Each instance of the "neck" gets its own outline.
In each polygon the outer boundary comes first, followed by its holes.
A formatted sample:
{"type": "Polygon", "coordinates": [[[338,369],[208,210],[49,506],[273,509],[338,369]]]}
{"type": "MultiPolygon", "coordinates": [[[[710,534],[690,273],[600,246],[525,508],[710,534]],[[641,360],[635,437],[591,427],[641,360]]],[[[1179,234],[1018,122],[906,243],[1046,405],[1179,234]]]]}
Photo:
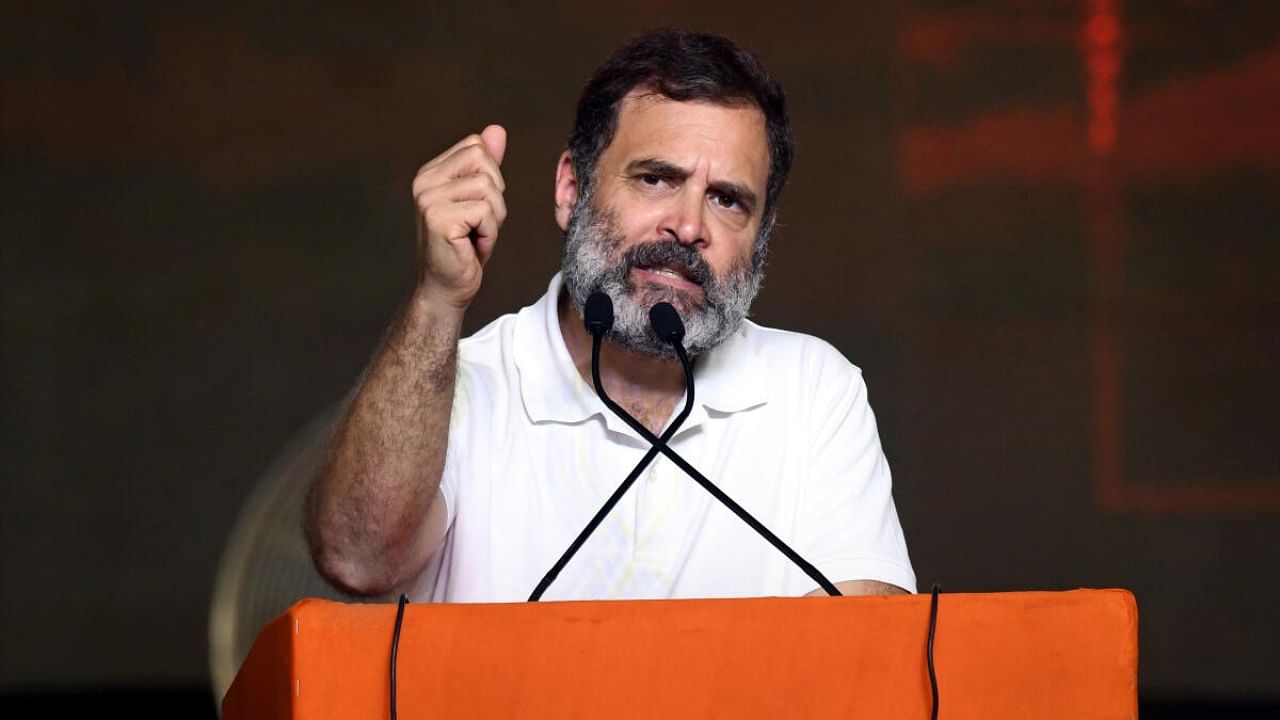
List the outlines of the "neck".
{"type": "MultiPolygon", "coordinates": [[[[685,389],[683,368],[678,360],[657,357],[624,349],[606,338],[602,344],[600,366],[601,381],[609,396],[655,434],[660,434],[685,389]]],[[[594,387],[591,371],[592,338],[583,325],[582,319],[563,291],[558,301],[558,315],[561,332],[570,355],[580,375],[590,387],[594,387]]]]}

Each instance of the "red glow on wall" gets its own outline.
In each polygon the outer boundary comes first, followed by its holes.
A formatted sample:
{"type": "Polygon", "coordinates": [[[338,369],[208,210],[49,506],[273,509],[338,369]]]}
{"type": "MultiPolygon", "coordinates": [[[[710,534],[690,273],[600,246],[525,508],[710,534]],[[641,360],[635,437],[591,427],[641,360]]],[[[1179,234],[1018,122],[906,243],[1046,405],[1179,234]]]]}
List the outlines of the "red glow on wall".
{"type": "Polygon", "coordinates": [[[1084,47],[1087,89],[1088,125],[1088,139],[1090,150],[1096,154],[1110,154],[1116,146],[1117,136],[1118,99],[1117,84],[1121,69],[1120,41],[1122,36],[1116,0],[1089,0],[1087,16],[1082,34],[1084,47]]]}
{"type": "MultiPolygon", "coordinates": [[[[1083,84],[1082,95],[1072,99],[988,105],[959,120],[905,123],[898,132],[898,167],[905,192],[922,197],[960,186],[1012,180],[1025,185],[1062,185],[1080,189],[1089,272],[1091,483],[1097,505],[1106,511],[1163,513],[1272,512],[1280,509],[1280,484],[1268,477],[1134,477],[1128,468],[1128,418],[1140,417],[1145,408],[1126,408],[1126,380],[1133,371],[1120,318],[1132,298],[1126,271],[1127,244],[1131,241],[1125,202],[1126,189],[1145,182],[1196,181],[1250,167],[1271,171],[1280,165],[1280,41],[1236,56],[1223,65],[1170,75],[1126,94],[1122,90],[1127,46],[1158,34],[1151,26],[1134,30],[1126,25],[1121,0],[1081,0],[1075,23],[1043,38],[1039,48],[1058,48],[1077,55],[1083,84]]],[[[899,52],[931,73],[966,70],[967,55],[993,45],[1003,48],[1026,46],[1035,34],[1011,30],[1033,26],[1047,31],[1049,23],[969,13],[936,13],[911,19],[899,37],[899,52]]]]}
{"type": "Polygon", "coordinates": [[[1145,129],[1175,126],[1174,136],[1154,153],[1149,139],[1136,154],[1131,147],[1118,150],[1119,102],[1118,82],[1122,68],[1122,29],[1116,0],[1086,0],[1086,16],[1082,30],[1090,158],[1083,182],[1088,233],[1087,250],[1093,278],[1090,290],[1092,445],[1092,472],[1095,501],[1106,510],[1163,513],[1258,512],[1280,508],[1280,488],[1270,479],[1177,478],[1137,479],[1127,476],[1124,392],[1125,364],[1124,340],[1117,322],[1125,286],[1125,248],[1127,232],[1122,197],[1125,182],[1147,167],[1148,173],[1163,177],[1213,166],[1213,161],[1203,162],[1203,152],[1193,151],[1185,138],[1201,139],[1224,134],[1240,138],[1234,143],[1213,143],[1219,156],[1266,158],[1265,148],[1277,145],[1276,134],[1255,120],[1246,121],[1224,110],[1233,104],[1214,100],[1225,94],[1251,108],[1271,106],[1247,100],[1277,83],[1268,51],[1224,77],[1249,79],[1245,84],[1224,82],[1222,77],[1175,84],[1171,92],[1151,92],[1141,106],[1126,111],[1141,117],[1134,125],[1145,129]],[[1167,94],[1185,104],[1181,112],[1171,112],[1167,94]],[[1149,172],[1156,165],[1165,172],[1149,172]]]}

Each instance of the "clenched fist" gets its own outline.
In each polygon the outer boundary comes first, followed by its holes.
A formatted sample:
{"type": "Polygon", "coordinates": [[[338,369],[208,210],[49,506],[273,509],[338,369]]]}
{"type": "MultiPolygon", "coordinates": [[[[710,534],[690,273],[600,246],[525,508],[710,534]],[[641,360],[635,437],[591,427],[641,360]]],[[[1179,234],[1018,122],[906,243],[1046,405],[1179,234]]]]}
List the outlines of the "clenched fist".
{"type": "Polygon", "coordinates": [[[414,178],[412,189],[417,211],[418,245],[418,286],[420,290],[461,310],[466,308],[479,290],[484,266],[492,252],[507,211],[503,194],[505,186],[500,170],[507,139],[505,128],[491,124],[477,135],[468,136],[423,166],[414,178]]]}

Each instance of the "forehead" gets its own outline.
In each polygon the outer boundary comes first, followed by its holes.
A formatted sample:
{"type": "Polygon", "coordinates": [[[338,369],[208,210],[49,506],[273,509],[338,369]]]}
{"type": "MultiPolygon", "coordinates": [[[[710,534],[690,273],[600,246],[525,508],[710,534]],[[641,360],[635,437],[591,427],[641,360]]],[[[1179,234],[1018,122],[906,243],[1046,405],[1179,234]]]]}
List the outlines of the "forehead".
{"type": "Polygon", "coordinates": [[[620,104],[615,136],[601,157],[602,165],[612,160],[623,165],[636,159],[651,158],[666,160],[693,171],[705,163],[714,179],[726,179],[744,183],[761,193],[766,182],[769,162],[765,120],[762,112],[753,104],[723,105],[706,102],[677,101],[654,93],[634,92],[625,97],[620,104]]]}

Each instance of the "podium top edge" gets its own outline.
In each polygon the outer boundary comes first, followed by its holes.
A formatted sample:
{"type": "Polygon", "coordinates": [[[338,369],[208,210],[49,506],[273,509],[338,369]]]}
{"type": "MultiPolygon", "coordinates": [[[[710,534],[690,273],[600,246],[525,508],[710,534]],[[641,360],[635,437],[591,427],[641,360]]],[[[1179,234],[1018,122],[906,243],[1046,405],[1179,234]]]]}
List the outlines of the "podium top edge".
{"type": "MultiPolygon", "coordinates": [[[[628,607],[687,606],[694,604],[749,605],[763,605],[805,603],[835,603],[853,601],[914,604],[930,602],[930,593],[924,593],[884,596],[773,596],[730,598],[550,600],[541,601],[454,603],[410,602],[409,607],[431,606],[438,608],[483,608],[554,607],[564,609],[587,606],[603,606],[621,609],[628,607]]],[[[1067,590],[1031,590],[1017,591],[940,593],[939,603],[962,601],[966,604],[987,602],[1004,603],[1021,603],[1089,601],[1109,600],[1136,607],[1136,599],[1131,591],[1123,588],[1078,588],[1067,590]]],[[[294,603],[284,614],[295,615],[310,611],[343,607],[352,608],[384,608],[397,603],[382,601],[363,603],[351,603],[318,598],[304,598],[294,603]]]]}

